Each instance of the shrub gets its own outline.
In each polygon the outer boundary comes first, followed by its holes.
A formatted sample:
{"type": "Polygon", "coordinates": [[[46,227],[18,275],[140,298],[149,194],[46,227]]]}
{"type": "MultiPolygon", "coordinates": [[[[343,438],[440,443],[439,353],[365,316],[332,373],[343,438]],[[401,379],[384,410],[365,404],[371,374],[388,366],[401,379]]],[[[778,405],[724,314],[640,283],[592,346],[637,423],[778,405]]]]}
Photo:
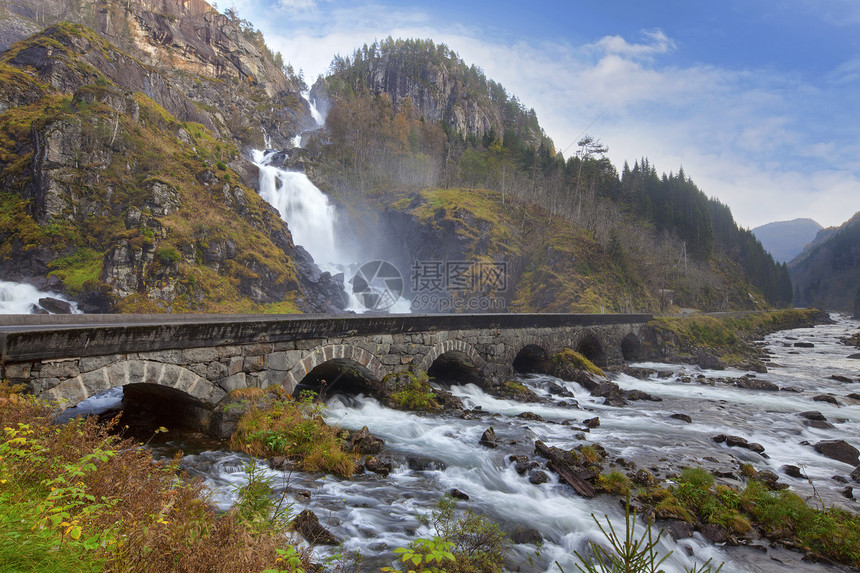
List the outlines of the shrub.
{"type": "Polygon", "coordinates": [[[273,564],[288,542],[279,528],[250,529],[235,509],[219,516],[208,503],[203,482],[182,480],[176,463],[154,463],[150,453],[129,440],[123,440],[110,434],[111,426],[99,425],[95,419],[76,419],[60,426],[51,423],[51,408],[32,397],[19,395],[7,384],[0,384],[0,524],[5,528],[0,540],[0,562],[15,570],[62,571],[130,571],[151,572],[174,571],[196,572],[213,571],[233,572],[260,571],[273,564]],[[27,532],[19,538],[16,532],[27,532]]]}
{"type": "Polygon", "coordinates": [[[173,247],[164,247],[157,250],[154,257],[163,265],[169,265],[178,262],[181,258],[179,251],[173,247]]]}
{"type": "Polygon", "coordinates": [[[451,543],[450,550],[454,557],[453,563],[444,563],[439,570],[455,573],[495,573],[503,569],[504,559],[510,545],[510,541],[497,525],[484,516],[467,509],[462,519],[455,516],[456,500],[446,495],[440,501],[437,508],[430,517],[422,520],[436,528],[439,539],[451,543]]]}
{"type": "Polygon", "coordinates": [[[627,476],[618,471],[613,471],[608,474],[603,474],[598,477],[597,487],[604,492],[617,495],[626,496],[630,494],[631,482],[627,476]]]}
{"type": "Polygon", "coordinates": [[[314,402],[310,395],[297,400],[289,396],[275,398],[268,403],[261,401],[251,406],[240,419],[237,430],[230,440],[231,447],[254,456],[272,457],[281,455],[297,462],[304,471],[325,471],[348,477],[354,472],[356,457],[346,452],[338,430],[325,424],[321,416],[324,406],[314,402]]]}
{"type": "Polygon", "coordinates": [[[438,409],[440,406],[435,400],[435,396],[428,381],[428,377],[426,372],[420,372],[416,374],[408,372],[406,374],[410,380],[400,391],[392,393],[391,397],[394,402],[402,408],[412,410],[438,409]]]}
{"type": "MultiPolygon", "coordinates": [[[[655,538],[650,521],[646,524],[641,536],[637,537],[636,528],[636,514],[630,512],[629,497],[625,512],[625,527],[623,539],[616,531],[607,517],[605,528],[592,513],[592,517],[610,547],[589,541],[589,556],[584,556],[575,550],[574,553],[580,562],[577,566],[578,570],[585,573],[614,573],[618,572],[639,573],[654,573],[661,572],[660,566],[673,552],[661,556],[656,549],[664,530],[660,530],[655,538]]],[[[703,565],[685,569],[689,573],[718,573],[722,567],[722,564],[714,571],[709,558],[703,565]]],[[[564,569],[556,562],[559,569],[564,573],[564,569]]]]}

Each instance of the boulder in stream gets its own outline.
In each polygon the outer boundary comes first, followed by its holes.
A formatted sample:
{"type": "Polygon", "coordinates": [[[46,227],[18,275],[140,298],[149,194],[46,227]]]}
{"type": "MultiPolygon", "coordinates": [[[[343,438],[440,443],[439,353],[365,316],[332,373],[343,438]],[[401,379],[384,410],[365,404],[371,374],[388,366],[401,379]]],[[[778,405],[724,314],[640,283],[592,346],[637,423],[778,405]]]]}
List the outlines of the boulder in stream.
{"type": "Polygon", "coordinates": [[[341,542],[335,536],[321,525],[316,515],[311,510],[305,509],[297,516],[293,522],[293,527],[312,545],[337,545],[341,542]]]}
{"type": "Polygon", "coordinates": [[[860,465],[860,451],[856,448],[843,440],[824,440],[817,443],[813,446],[817,452],[829,458],[855,466],[860,465]]]}
{"type": "Polygon", "coordinates": [[[496,436],[494,428],[491,427],[484,431],[479,441],[479,444],[489,448],[495,449],[499,446],[496,442],[496,436]]]}

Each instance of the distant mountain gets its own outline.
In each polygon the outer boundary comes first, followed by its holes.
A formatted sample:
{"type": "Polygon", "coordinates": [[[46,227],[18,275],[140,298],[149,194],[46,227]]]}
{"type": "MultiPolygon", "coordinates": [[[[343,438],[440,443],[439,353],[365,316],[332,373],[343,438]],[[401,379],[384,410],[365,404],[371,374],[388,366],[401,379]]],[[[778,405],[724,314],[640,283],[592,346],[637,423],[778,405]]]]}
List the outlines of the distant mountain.
{"type": "Polygon", "coordinates": [[[789,262],[802,252],[803,248],[812,241],[823,227],[814,220],[807,218],[799,218],[794,220],[773,222],[752,229],[753,234],[777,262],[789,262]]]}
{"type": "Polygon", "coordinates": [[[860,282],[860,211],[838,228],[828,228],[820,231],[813,242],[808,245],[801,254],[789,263],[789,269],[794,287],[794,303],[798,306],[814,306],[831,310],[852,311],[860,282]]]}

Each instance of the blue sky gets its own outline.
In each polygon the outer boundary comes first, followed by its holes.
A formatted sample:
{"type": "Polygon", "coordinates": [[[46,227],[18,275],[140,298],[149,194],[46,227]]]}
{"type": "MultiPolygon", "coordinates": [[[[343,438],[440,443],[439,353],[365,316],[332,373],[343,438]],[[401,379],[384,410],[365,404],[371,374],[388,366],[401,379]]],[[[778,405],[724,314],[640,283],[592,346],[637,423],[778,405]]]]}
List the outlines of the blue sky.
{"type": "Polygon", "coordinates": [[[474,64],[537,112],[540,122],[559,150],[567,150],[585,131],[607,143],[615,166],[647,156],[660,172],[677,171],[681,166],[705,193],[727,203],[741,226],[753,227],[772,221],[811,216],[824,226],[839,225],[860,209],[860,0],[728,0],[713,2],[694,0],[611,0],[522,2],[453,0],[381,2],[326,0],[235,0],[217,4],[221,10],[231,6],[265,33],[268,43],[298,69],[303,69],[309,82],[325,72],[334,54],[348,55],[357,47],[388,36],[430,38],[455,50],[469,64],[474,64]]]}

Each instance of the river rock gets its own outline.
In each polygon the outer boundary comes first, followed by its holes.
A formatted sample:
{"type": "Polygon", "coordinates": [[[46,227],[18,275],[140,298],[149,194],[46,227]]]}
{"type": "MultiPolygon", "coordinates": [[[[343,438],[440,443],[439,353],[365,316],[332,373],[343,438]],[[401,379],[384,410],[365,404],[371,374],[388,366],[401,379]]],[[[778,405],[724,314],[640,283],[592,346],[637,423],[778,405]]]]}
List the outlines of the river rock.
{"type": "Polygon", "coordinates": [[[832,375],[831,374],[830,379],[840,382],[845,383],[852,383],[853,381],[852,379],[845,376],[837,375],[832,375]]]}
{"type": "Polygon", "coordinates": [[[368,471],[384,476],[388,476],[394,465],[388,460],[383,461],[374,456],[368,456],[364,464],[364,468],[368,471]]]}
{"type": "Polygon", "coordinates": [[[860,483],[860,466],[859,466],[853,470],[851,474],[851,477],[855,482],[860,483]]]}
{"type": "Polygon", "coordinates": [[[526,455],[512,455],[508,457],[508,461],[514,463],[514,467],[518,474],[524,474],[529,468],[530,461],[526,455]]]}
{"type": "Polygon", "coordinates": [[[644,468],[639,468],[636,472],[632,474],[631,479],[636,485],[652,486],[656,484],[656,480],[651,472],[644,468]]]}
{"type": "Polygon", "coordinates": [[[808,427],[819,429],[835,429],[834,425],[826,421],[816,420],[807,420],[804,424],[808,427]]]}
{"type": "Polygon", "coordinates": [[[470,500],[470,496],[458,489],[454,488],[449,492],[452,498],[466,501],[470,500]]]}
{"type": "Polygon", "coordinates": [[[293,527],[312,545],[337,545],[341,542],[335,536],[321,525],[316,515],[310,510],[306,509],[299,514],[293,521],[293,527]]]}
{"type": "Polygon", "coordinates": [[[597,385],[591,392],[593,396],[604,397],[604,404],[615,407],[620,407],[626,405],[627,403],[619,386],[613,382],[605,381],[597,385]]]}
{"type": "Polygon", "coordinates": [[[554,396],[568,397],[572,397],[575,395],[567,389],[560,385],[556,383],[550,382],[547,388],[550,393],[554,396]]]}
{"type": "Polygon", "coordinates": [[[680,539],[693,537],[694,531],[693,525],[682,520],[676,519],[665,520],[665,528],[674,539],[680,539]]]}
{"type": "Polygon", "coordinates": [[[692,423],[692,421],[691,417],[685,414],[676,413],[671,415],[670,418],[676,419],[687,423],[692,423]]]}
{"type": "Polygon", "coordinates": [[[68,302],[51,297],[43,297],[38,300],[39,306],[51,313],[56,314],[71,314],[72,308],[68,302]]]}
{"type": "Polygon", "coordinates": [[[774,473],[768,470],[757,471],[754,477],[771,490],[781,490],[790,487],[786,484],[780,483],[778,481],[778,476],[774,473]]]}
{"type": "Polygon", "coordinates": [[[582,424],[586,427],[592,429],[600,426],[600,421],[599,417],[596,417],[584,420],[583,420],[582,424]]]}
{"type": "Polygon", "coordinates": [[[623,397],[631,401],[645,400],[648,401],[661,402],[663,398],[659,397],[653,396],[641,390],[633,389],[635,390],[623,391],[622,393],[623,397]]]}
{"type": "Polygon", "coordinates": [[[854,360],[860,359],[860,353],[855,353],[850,355],[846,358],[851,359],[856,359],[854,360]]]}
{"type": "Polygon", "coordinates": [[[356,453],[360,455],[374,455],[381,452],[384,444],[384,440],[371,434],[365,425],[361,430],[351,433],[346,440],[349,445],[348,451],[356,453]]]}
{"type": "Polygon", "coordinates": [[[542,535],[538,530],[521,525],[518,525],[508,533],[510,540],[515,544],[527,544],[538,545],[544,542],[542,535]]]}
{"type": "Polygon", "coordinates": [[[489,448],[496,448],[499,446],[496,442],[496,436],[493,426],[484,431],[479,441],[479,444],[489,448]]]}
{"type": "Polygon", "coordinates": [[[790,477],[802,479],[804,477],[799,467],[794,465],[787,464],[781,468],[784,473],[790,477]]]}
{"type": "Polygon", "coordinates": [[[829,458],[855,466],[860,465],[860,451],[856,448],[843,440],[824,440],[817,443],[813,446],[817,452],[829,458]]]}
{"type": "Polygon", "coordinates": [[[549,476],[542,470],[538,469],[534,469],[528,472],[528,481],[532,484],[537,485],[545,483],[549,480],[549,476]]]}
{"type": "Polygon", "coordinates": [[[539,415],[529,411],[519,413],[516,417],[522,419],[534,421],[538,421],[542,422],[545,421],[544,418],[539,415]]]}
{"type": "Polygon", "coordinates": [[[826,417],[822,413],[818,411],[806,411],[798,413],[798,416],[802,417],[808,420],[815,420],[826,421],[826,417]]]}
{"type": "Polygon", "coordinates": [[[813,397],[812,399],[813,401],[829,403],[834,405],[839,406],[840,404],[834,396],[827,394],[822,394],[813,397]]]}
{"type": "Polygon", "coordinates": [[[705,351],[699,350],[695,356],[695,363],[699,365],[702,368],[708,370],[725,370],[726,366],[725,363],[715,356],[705,351]]]}
{"type": "Polygon", "coordinates": [[[853,494],[853,486],[849,486],[842,490],[841,495],[846,498],[852,500],[856,499],[855,498],[853,494]]]}
{"type": "Polygon", "coordinates": [[[437,471],[446,469],[447,464],[443,461],[424,456],[411,455],[407,457],[407,466],[410,470],[417,471],[437,471]]]}
{"type": "Polygon", "coordinates": [[[797,342],[792,346],[799,348],[814,348],[815,344],[808,342],[797,342]]]}
{"type": "Polygon", "coordinates": [[[744,376],[736,380],[736,385],[738,388],[754,390],[771,391],[778,391],[780,387],[768,381],[756,378],[751,378],[744,376]]]}
{"type": "Polygon", "coordinates": [[[701,529],[701,534],[712,543],[725,543],[728,539],[728,532],[726,528],[720,525],[711,523],[706,523],[701,529]]]}

